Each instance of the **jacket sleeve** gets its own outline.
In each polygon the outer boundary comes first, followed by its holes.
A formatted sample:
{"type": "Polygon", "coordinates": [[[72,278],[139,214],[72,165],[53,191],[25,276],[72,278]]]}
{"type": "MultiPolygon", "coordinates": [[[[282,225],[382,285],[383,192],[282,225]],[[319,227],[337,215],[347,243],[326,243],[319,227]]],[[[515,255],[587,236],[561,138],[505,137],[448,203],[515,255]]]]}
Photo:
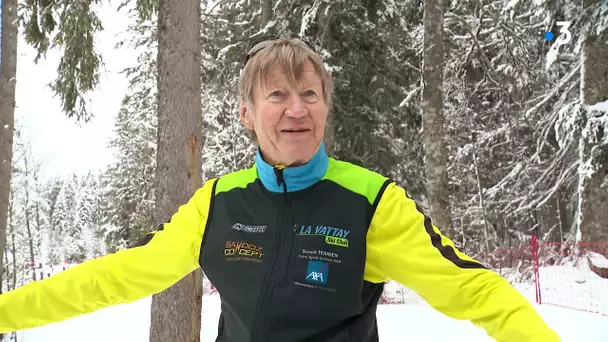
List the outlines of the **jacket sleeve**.
{"type": "Polygon", "coordinates": [[[145,245],[124,250],[82,263],[43,280],[30,283],[14,290],[0,295],[0,333],[9,332],[40,326],[60,321],[79,315],[92,312],[115,304],[132,302],[167,289],[197,268],[200,248],[205,227],[214,180],[210,180],[203,185],[186,204],[182,205],[172,217],[169,223],[165,223],[163,229],[159,229],[145,245]]]}
{"type": "Polygon", "coordinates": [[[434,308],[452,318],[471,321],[477,326],[484,329],[492,338],[498,341],[539,342],[552,342],[560,340],[557,334],[551,330],[527,300],[502,277],[456,249],[452,241],[440,233],[428,217],[423,214],[414,201],[408,198],[404,190],[393,183],[389,183],[379,202],[368,232],[367,245],[366,280],[374,282],[394,280],[416,292],[434,308]]]}

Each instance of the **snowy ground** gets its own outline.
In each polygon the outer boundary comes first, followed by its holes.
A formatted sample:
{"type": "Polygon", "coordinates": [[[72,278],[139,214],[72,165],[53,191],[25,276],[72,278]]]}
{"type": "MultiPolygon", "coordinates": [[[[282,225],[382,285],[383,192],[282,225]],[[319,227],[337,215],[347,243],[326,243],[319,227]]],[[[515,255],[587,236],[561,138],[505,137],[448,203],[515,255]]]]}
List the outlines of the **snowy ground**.
{"type": "MultiPolygon", "coordinates": [[[[105,342],[109,341],[120,342],[147,342],[150,317],[149,308],[151,300],[148,298],[134,303],[107,308],[91,314],[78,317],[62,322],[21,332],[19,342],[105,342]]],[[[378,312],[381,341],[404,341],[429,342],[434,341],[473,342],[492,341],[485,333],[468,322],[456,321],[445,316],[424,304],[410,304],[406,305],[381,305],[378,312]]],[[[566,309],[547,306],[541,306],[537,308],[549,325],[554,328],[565,342],[608,342],[608,317],[566,309]]],[[[204,296],[201,339],[205,342],[215,341],[220,307],[219,295],[204,296]]]]}
{"type": "MultiPolygon", "coordinates": [[[[449,340],[453,342],[472,342],[493,341],[482,330],[465,321],[454,320],[434,310],[415,293],[395,283],[390,283],[385,287],[388,301],[407,304],[394,304],[380,305],[377,313],[379,325],[381,342],[408,341],[425,342],[449,340]]],[[[46,326],[19,332],[19,342],[147,342],[150,322],[150,310],[151,296],[135,303],[110,307],[97,312],[46,326]]],[[[596,274],[590,272],[584,262],[576,266],[557,266],[541,268],[540,272],[543,295],[546,302],[602,312],[608,308],[608,280],[599,278],[596,274]]],[[[608,342],[608,316],[607,316],[548,305],[536,305],[537,309],[547,322],[560,336],[564,342],[608,342]]],[[[205,295],[203,302],[203,315],[201,337],[202,342],[215,342],[220,311],[220,300],[217,294],[205,295]]],[[[517,283],[521,273],[502,269],[501,274],[515,283],[515,287],[534,304],[535,298],[534,284],[517,283]]],[[[205,280],[205,292],[210,293],[210,284],[205,280]]],[[[55,267],[55,273],[61,271],[62,267],[55,267]]]]}

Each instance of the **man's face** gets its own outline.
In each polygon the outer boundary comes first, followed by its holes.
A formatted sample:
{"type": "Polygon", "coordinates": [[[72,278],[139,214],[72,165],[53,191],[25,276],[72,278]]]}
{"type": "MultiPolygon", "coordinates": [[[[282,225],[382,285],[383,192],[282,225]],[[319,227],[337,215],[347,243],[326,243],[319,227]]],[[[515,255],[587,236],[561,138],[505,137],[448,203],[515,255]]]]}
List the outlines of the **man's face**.
{"type": "Polygon", "coordinates": [[[253,92],[253,105],[241,102],[240,111],[242,123],[250,130],[254,130],[256,134],[266,162],[276,165],[296,166],[308,162],[314,155],[318,149],[323,139],[328,109],[324,101],[322,81],[315,71],[312,62],[307,61],[304,65],[302,76],[297,85],[291,85],[280,67],[273,69],[264,84],[255,84],[253,92]]]}

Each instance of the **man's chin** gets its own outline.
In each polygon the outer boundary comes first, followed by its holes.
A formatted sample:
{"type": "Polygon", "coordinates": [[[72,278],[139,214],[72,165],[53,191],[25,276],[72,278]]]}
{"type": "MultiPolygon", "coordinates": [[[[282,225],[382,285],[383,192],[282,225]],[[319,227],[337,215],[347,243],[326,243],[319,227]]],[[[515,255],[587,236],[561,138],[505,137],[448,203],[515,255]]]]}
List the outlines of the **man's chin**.
{"type": "Polygon", "coordinates": [[[288,149],[284,155],[285,157],[284,159],[287,161],[286,166],[292,166],[290,167],[300,166],[306,163],[312,159],[316,151],[310,148],[305,151],[304,152],[300,146],[300,148],[296,148],[289,150],[288,149]]]}

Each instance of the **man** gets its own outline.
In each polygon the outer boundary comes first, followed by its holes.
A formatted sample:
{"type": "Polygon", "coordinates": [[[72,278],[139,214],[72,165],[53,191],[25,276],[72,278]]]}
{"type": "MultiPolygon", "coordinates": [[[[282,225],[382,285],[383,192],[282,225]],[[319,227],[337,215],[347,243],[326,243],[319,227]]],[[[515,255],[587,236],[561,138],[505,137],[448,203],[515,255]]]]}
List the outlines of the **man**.
{"type": "Polygon", "coordinates": [[[252,132],[259,146],[254,166],[250,168],[207,181],[145,245],[89,261],[44,280],[32,283],[0,296],[0,332],[28,328],[62,320],[118,303],[130,302],[163,291],[200,266],[220,293],[223,302],[217,341],[235,342],[248,341],[329,341],[379,341],[375,311],[386,280],[395,280],[417,292],[436,309],[453,318],[470,320],[498,341],[559,341],[558,336],[545,323],[529,303],[507,281],[456,249],[451,241],[440,232],[398,185],[381,175],[326,156],[323,142],[326,119],[331,105],[332,80],[320,56],[298,39],[268,39],[255,44],[248,52],[239,86],[241,122],[252,132]]]}

